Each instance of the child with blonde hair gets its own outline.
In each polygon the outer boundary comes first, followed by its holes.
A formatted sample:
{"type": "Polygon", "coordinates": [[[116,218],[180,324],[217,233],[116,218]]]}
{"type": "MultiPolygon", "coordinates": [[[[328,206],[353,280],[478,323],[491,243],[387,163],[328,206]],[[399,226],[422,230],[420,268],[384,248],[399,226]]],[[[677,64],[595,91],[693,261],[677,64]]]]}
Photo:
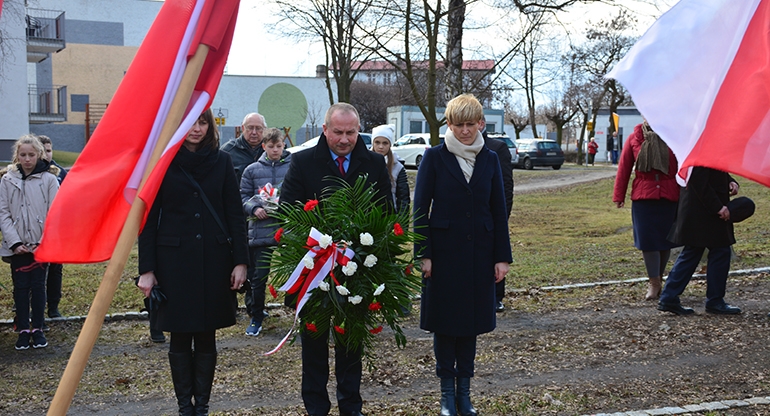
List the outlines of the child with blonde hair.
{"type": "Polygon", "coordinates": [[[58,169],[43,158],[44,147],[35,135],[24,135],[16,141],[13,148],[13,163],[7,167],[0,181],[0,229],[3,238],[0,247],[0,255],[10,260],[14,299],[17,311],[17,328],[20,334],[14,348],[21,350],[46,347],[48,343],[43,333],[44,312],[46,301],[45,283],[47,270],[47,264],[36,262],[33,254],[40,242],[47,213],[59,187],[57,177],[58,169]],[[32,310],[32,328],[30,331],[30,306],[32,310]]]}

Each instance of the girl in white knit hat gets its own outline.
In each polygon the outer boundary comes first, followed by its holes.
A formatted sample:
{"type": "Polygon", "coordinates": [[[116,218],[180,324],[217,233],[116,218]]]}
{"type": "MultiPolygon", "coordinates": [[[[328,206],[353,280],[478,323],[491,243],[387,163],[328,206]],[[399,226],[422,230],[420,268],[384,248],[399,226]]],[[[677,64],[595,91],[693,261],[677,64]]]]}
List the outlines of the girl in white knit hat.
{"type": "Polygon", "coordinates": [[[391,187],[394,203],[397,210],[410,210],[410,191],[405,168],[401,162],[396,158],[391,149],[394,139],[395,127],[392,125],[381,125],[374,128],[372,132],[372,150],[384,156],[388,170],[391,174],[391,187]]]}

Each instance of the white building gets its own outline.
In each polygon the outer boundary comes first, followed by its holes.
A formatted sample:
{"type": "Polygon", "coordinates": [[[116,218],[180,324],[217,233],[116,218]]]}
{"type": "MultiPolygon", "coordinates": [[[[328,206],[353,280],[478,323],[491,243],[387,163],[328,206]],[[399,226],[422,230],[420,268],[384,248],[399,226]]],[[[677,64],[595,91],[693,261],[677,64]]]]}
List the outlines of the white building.
{"type": "MultiPolygon", "coordinates": [[[[388,123],[396,126],[396,139],[407,133],[425,133],[429,132],[429,127],[425,118],[419,108],[415,106],[397,106],[393,107],[388,107],[388,113],[387,117],[388,123]]],[[[484,111],[486,126],[487,132],[503,132],[504,118],[504,110],[486,109],[484,111]]],[[[445,107],[436,108],[436,116],[439,120],[444,117],[445,107]]],[[[447,128],[445,125],[440,128],[440,133],[444,134],[447,128]]]]}
{"type": "MultiPolygon", "coordinates": [[[[618,139],[617,148],[618,158],[627,137],[632,133],[635,126],[643,122],[643,118],[636,107],[620,107],[617,109],[618,119],[618,139]]],[[[607,136],[610,126],[610,119],[611,115],[608,108],[598,109],[595,130],[595,139],[599,146],[595,159],[596,162],[606,162],[610,160],[608,151],[613,150],[607,148],[607,136]]]]}

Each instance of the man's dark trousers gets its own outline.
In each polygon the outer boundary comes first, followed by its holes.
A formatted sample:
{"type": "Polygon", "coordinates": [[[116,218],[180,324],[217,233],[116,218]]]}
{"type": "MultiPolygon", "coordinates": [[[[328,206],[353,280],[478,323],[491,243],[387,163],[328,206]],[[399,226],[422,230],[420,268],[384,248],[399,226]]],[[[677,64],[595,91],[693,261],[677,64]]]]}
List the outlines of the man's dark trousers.
{"type": "MultiPolygon", "coordinates": [[[[328,415],[331,405],[327,391],[327,386],[329,375],[328,354],[329,350],[328,343],[329,333],[319,334],[309,334],[304,328],[301,332],[303,370],[302,385],[302,396],[308,415],[328,415]],[[319,335],[318,339],[313,337],[313,335],[319,335]]],[[[337,395],[338,406],[341,414],[353,413],[362,411],[362,399],[360,395],[360,389],[362,369],[361,350],[348,352],[345,347],[339,343],[335,343],[335,373],[337,380],[337,395]]]]}
{"type": "MultiPolygon", "coordinates": [[[[706,247],[699,247],[685,246],[671,270],[660,298],[660,303],[675,305],[680,303],[679,298],[698,266],[706,247]]],[[[715,307],[723,304],[726,287],[726,282],[730,266],[731,250],[729,245],[724,247],[709,247],[707,270],[707,282],[706,307],[715,307]]]]}

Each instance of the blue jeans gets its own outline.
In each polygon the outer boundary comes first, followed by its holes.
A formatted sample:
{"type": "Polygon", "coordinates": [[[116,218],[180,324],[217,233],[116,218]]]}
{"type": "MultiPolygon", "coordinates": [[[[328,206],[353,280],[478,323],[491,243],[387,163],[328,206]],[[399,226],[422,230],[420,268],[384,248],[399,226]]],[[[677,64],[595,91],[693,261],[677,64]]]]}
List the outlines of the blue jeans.
{"type": "MultiPolygon", "coordinates": [[[[660,304],[680,305],[679,297],[683,292],[692,277],[705,250],[705,247],[699,247],[685,246],[676,261],[669,274],[660,298],[660,304]]],[[[724,297],[726,289],[726,282],[730,266],[731,252],[731,246],[723,247],[709,247],[707,270],[707,282],[706,307],[715,307],[724,304],[724,297]]]]}
{"type": "Polygon", "coordinates": [[[17,326],[18,330],[25,330],[30,329],[30,306],[32,310],[32,329],[41,329],[44,321],[44,311],[46,303],[46,290],[45,286],[47,271],[47,264],[43,263],[35,263],[33,254],[23,254],[11,256],[11,271],[14,288],[13,291],[17,317],[17,326]]]}

